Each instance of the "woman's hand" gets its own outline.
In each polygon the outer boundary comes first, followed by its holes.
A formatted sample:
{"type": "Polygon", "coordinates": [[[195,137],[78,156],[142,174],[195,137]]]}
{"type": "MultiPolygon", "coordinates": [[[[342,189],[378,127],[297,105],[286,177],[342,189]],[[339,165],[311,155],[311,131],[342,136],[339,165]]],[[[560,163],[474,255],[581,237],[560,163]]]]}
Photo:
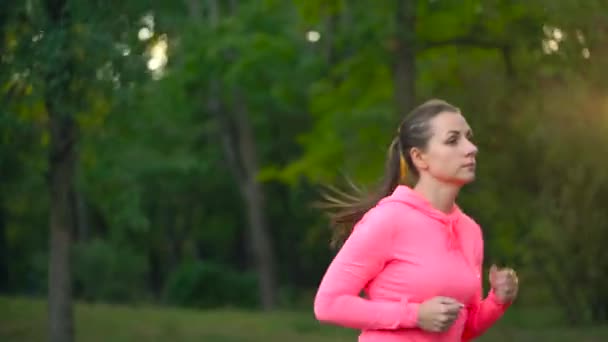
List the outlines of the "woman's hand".
{"type": "Polygon", "coordinates": [[[518,290],[518,278],[516,273],[513,269],[509,268],[501,268],[499,269],[496,265],[492,265],[490,269],[489,276],[490,284],[499,300],[504,303],[510,303],[514,301],[517,296],[518,290]]]}
{"type": "Polygon", "coordinates": [[[443,332],[450,328],[453,323],[457,318],[460,311],[464,306],[463,304],[449,297],[435,297],[420,304],[418,311],[418,327],[424,330],[432,332],[443,332]]]}

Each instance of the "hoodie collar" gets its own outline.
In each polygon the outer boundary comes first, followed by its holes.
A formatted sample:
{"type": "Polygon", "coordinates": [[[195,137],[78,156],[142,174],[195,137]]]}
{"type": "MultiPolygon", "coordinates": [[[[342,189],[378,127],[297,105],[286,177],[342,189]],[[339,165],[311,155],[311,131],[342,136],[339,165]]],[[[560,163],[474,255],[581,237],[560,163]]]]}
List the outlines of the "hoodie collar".
{"type": "Polygon", "coordinates": [[[456,220],[460,217],[462,213],[459,207],[455,204],[450,213],[443,212],[433,207],[429,201],[420,194],[409,187],[404,185],[398,185],[389,198],[395,200],[405,203],[423,212],[429,216],[446,223],[451,220],[456,220]]]}
{"type": "Polygon", "coordinates": [[[385,198],[385,201],[398,201],[410,206],[428,216],[441,222],[446,227],[446,231],[448,235],[448,249],[459,248],[459,240],[457,226],[462,213],[459,207],[455,203],[451,213],[445,213],[433,207],[429,201],[420,194],[409,187],[404,185],[399,185],[389,197],[385,198]]]}

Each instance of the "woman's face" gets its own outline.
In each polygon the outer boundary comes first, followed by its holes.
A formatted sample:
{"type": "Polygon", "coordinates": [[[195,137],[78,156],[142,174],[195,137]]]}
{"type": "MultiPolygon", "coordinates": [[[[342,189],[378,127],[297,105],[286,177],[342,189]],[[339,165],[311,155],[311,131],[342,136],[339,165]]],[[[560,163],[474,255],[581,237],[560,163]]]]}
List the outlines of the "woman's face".
{"type": "Polygon", "coordinates": [[[471,140],[472,136],[472,132],[464,117],[460,113],[450,112],[442,112],[434,117],[429,123],[430,124],[431,136],[425,149],[413,153],[412,158],[416,164],[421,176],[430,176],[442,182],[447,183],[462,185],[472,182],[475,178],[476,161],[476,157],[478,150],[471,140]]]}

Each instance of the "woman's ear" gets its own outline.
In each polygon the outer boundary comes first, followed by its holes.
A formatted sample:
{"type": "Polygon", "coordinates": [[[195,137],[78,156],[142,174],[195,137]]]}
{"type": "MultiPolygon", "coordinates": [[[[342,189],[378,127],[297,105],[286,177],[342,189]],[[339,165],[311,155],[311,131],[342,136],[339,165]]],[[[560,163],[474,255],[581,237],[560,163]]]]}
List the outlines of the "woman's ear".
{"type": "Polygon", "coordinates": [[[428,168],[428,164],[426,160],[426,156],[422,150],[418,148],[414,147],[410,149],[410,156],[413,163],[418,170],[424,170],[428,168]]]}

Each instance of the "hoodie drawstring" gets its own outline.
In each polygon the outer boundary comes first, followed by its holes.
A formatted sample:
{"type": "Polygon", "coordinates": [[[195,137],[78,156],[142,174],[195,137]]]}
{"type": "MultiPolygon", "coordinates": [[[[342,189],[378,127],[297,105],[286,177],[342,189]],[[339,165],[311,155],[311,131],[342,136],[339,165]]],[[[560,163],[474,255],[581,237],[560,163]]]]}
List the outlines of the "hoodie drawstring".
{"type": "Polygon", "coordinates": [[[460,249],[460,245],[458,231],[456,228],[457,224],[457,219],[453,218],[449,218],[447,223],[448,243],[448,249],[452,250],[453,249],[460,249]]]}

